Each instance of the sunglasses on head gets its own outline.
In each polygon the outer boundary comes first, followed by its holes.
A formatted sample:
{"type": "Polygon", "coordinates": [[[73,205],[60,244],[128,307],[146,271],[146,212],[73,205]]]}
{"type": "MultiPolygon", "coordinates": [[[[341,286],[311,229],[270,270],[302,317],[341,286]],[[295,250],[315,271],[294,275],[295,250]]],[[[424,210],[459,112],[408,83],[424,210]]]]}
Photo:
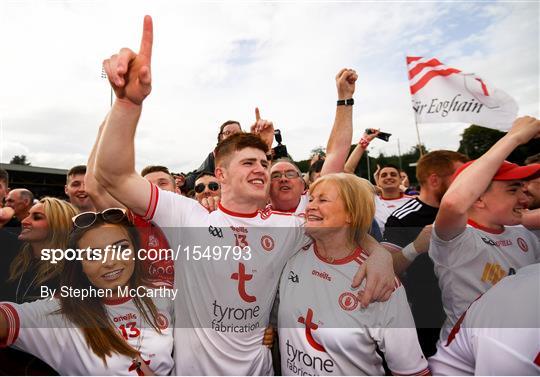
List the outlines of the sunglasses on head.
{"type": "Polygon", "coordinates": [[[72,220],[75,227],[80,228],[86,228],[92,226],[97,220],[99,216],[104,222],[113,224],[120,223],[126,216],[126,210],[121,208],[110,208],[100,212],[87,212],[81,213],[73,217],[72,220]]]}
{"type": "Polygon", "coordinates": [[[198,193],[202,193],[205,189],[206,186],[208,186],[209,190],[213,191],[217,191],[219,188],[219,184],[216,182],[211,182],[206,185],[204,183],[200,183],[195,186],[195,192],[198,193]]]}

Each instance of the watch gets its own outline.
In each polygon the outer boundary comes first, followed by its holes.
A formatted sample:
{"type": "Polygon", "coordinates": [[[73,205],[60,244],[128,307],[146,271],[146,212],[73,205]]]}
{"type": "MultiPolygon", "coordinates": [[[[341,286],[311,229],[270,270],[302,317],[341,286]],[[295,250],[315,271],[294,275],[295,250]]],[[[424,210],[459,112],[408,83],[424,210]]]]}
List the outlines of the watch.
{"type": "Polygon", "coordinates": [[[342,106],[340,105],[348,106],[352,106],[354,104],[354,100],[353,98],[349,98],[349,99],[342,100],[338,100],[337,102],[337,106],[342,106]]]}

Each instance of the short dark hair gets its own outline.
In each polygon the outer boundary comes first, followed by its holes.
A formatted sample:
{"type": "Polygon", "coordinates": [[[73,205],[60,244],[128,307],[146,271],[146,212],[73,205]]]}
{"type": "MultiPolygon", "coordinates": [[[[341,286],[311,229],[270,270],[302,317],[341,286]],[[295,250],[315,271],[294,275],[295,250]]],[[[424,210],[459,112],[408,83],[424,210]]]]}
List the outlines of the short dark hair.
{"type": "Polygon", "coordinates": [[[80,174],[85,175],[87,171],[87,166],[85,165],[76,165],[69,169],[66,176],[66,180],[68,180],[70,176],[78,175],[80,174]]]}
{"type": "Polygon", "coordinates": [[[380,170],[382,171],[382,169],[387,168],[392,168],[398,171],[399,174],[401,171],[401,169],[395,165],[388,163],[390,164],[386,164],[382,166],[380,170]]]}
{"type": "Polygon", "coordinates": [[[158,165],[149,165],[142,169],[141,174],[143,177],[151,173],[156,172],[162,172],[167,174],[171,176],[172,178],[172,175],[167,167],[158,165]]]}
{"type": "Polygon", "coordinates": [[[323,160],[317,160],[310,166],[309,170],[309,174],[311,177],[311,174],[316,173],[320,173],[324,164],[325,161],[323,160]]]}
{"type": "Polygon", "coordinates": [[[252,148],[260,150],[266,155],[269,150],[267,144],[257,135],[250,133],[238,133],[220,142],[215,149],[215,165],[219,166],[235,152],[240,151],[246,148],[252,148]]]}
{"type": "Polygon", "coordinates": [[[7,171],[3,169],[0,168],[0,181],[3,181],[5,183],[6,187],[9,185],[9,175],[7,171]]]}
{"type": "Polygon", "coordinates": [[[198,174],[195,180],[196,181],[200,178],[206,176],[216,177],[215,176],[215,174],[209,171],[203,171],[199,174],[198,174]]]}
{"type": "MultiPolygon", "coordinates": [[[[537,154],[527,157],[524,163],[525,163],[525,165],[535,164],[536,163],[540,163],[540,153],[537,153],[537,154]]],[[[0,177],[1,179],[1,175],[0,177]]]]}
{"type": "Polygon", "coordinates": [[[225,122],[220,126],[220,130],[217,136],[217,138],[218,144],[221,140],[221,136],[225,127],[231,124],[238,124],[241,130],[241,126],[239,122],[234,120],[229,120],[225,122]]]}

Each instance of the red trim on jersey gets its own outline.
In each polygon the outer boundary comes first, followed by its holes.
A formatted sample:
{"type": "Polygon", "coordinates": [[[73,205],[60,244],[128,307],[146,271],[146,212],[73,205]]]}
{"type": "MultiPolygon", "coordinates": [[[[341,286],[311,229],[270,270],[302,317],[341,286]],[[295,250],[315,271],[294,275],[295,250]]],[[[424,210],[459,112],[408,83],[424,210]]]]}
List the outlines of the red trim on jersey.
{"type": "Polygon", "coordinates": [[[7,330],[7,336],[0,340],[0,348],[4,348],[9,346],[13,344],[17,339],[19,334],[20,324],[20,320],[17,312],[15,308],[11,305],[7,303],[2,303],[4,304],[0,304],[0,313],[5,319],[8,325],[7,330]]]}
{"type": "Polygon", "coordinates": [[[539,352],[534,360],[534,363],[539,366],[540,366],[540,352],[539,352]]]}
{"type": "Polygon", "coordinates": [[[505,230],[504,226],[502,229],[497,229],[489,228],[479,224],[474,221],[470,219],[468,219],[467,223],[473,227],[480,230],[484,231],[488,233],[495,234],[502,234],[505,230]]]}
{"type": "Polygon", "coordinates": [[[133,298],[128,296],[127,296],[125,297],[106,297],[102,298],[102,302],[106,305],[110,305],[108,306],[115,305],[120,305],[125,303],[131,300],[133,298]]]}
{"type": "Polygon", "coordinates": [[[240,213],[229,210],[224,207],[223,206],[221,202],[218,203],[218,208],[223,212],[228,215],[236,217],[249,218],[253,218],[257,216],[259,212],[258,210],[252,213],[244,214],[246,213],[240,213]]]}
{"type": "Polygon", "coordinates": [[[152,203],[154,188],[153,190],[153,185],[154,184],[150,183],[150,198],[148,203],[147,208],[143,216],[145,218],[146,218],[150,210],[150,208],[152,203]]]}
{"type": "Polygon", "coordinates": [[[322,262],[333,265],[340,265],[348,263],[356,259],[357,258],[361,258],[362,252],[364,251],[360,248],[362,247],[357,247],[353,252],[352,254],[344,258],[335,260],[334,259],[332,263],[319,254],[316,244],[314,242],[313,247],[315,254],[322,262]]]}
{"type": "Polygon", "coordinates": [[[155,214],[155,210],[156,211],[159,198],[159,190],[157,186],[153,186],[155,187],[155,192],[154,199],[153,208],[148,219],[149,221],[152,220],[155,214]]]}

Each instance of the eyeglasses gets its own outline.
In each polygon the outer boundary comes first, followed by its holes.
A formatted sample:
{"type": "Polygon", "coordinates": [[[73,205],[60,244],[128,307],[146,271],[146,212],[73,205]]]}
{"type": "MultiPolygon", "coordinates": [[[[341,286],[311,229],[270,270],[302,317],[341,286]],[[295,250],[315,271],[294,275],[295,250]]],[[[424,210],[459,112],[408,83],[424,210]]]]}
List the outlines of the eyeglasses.
{"type": "Polygon", "coordinates": [[[206,185],[204,183],[200,183],[195,186],[195,188],[194,188],[196,193],[202,193],[205,189],[206,186],[208,186],[209,190],[213,191],[217,191],[219,188],[219,184],[216,182],[211,182],[206,185]]]}
{"type": "Polygon", "coordinates": [[[288,170],[284,172],[283,173],[279,171],[274,171],[276,172],[271,173],[271,180],[276,180],[281,179],[282,176],[284,176],[288,179],[294,179],[300,177],[300,175],[297,171],[293,170],[288,170]]]}
{"type": "Polygon", "coordinates": [[[114,224],[120,223],[126,216],[126,210],[121,208],[110,208],[100,212],[87,212],[81,213],[73,217],[72,220],[75,227],[80,228],[86,228],[92,226],[97,220],[99,216],[104,222],[114,224]]]}

